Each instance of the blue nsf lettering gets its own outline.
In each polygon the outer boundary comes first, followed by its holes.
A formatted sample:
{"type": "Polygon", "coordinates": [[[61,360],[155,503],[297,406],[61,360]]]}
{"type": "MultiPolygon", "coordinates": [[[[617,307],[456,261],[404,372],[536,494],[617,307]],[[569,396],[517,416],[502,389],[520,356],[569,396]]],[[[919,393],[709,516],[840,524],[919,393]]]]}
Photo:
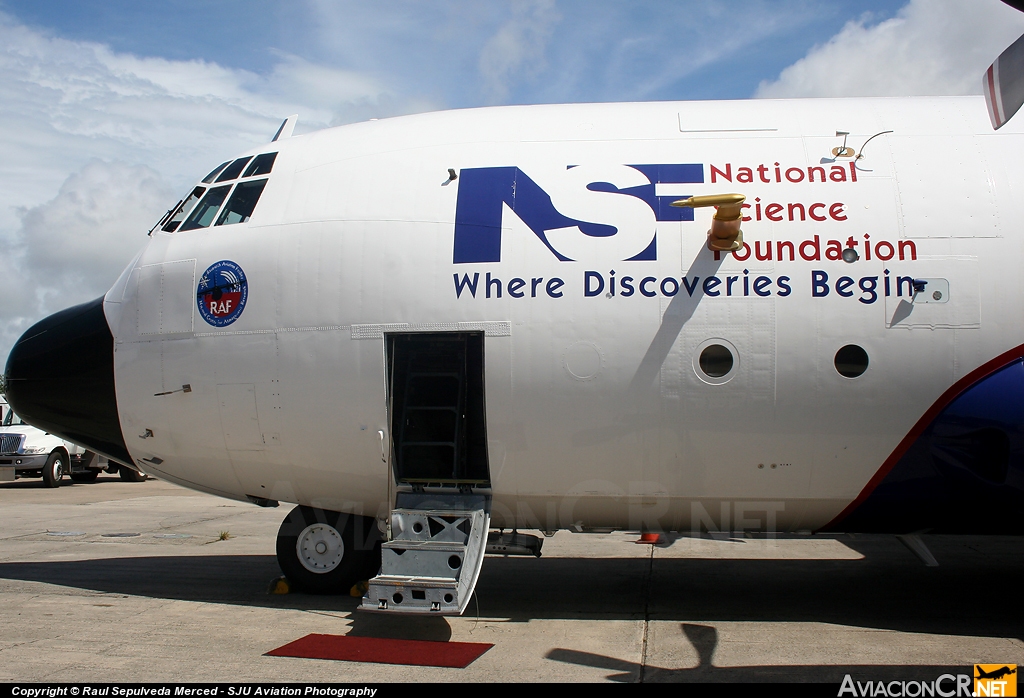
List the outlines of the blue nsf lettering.
{"type": "MultiPolygon", "coordinates": [[[[740,275],[702,277],[698,276],[670,277],[659,278],[654,276],[637,277],[626,275],[617,278],[614,269],[607,274],[587,270],[583,276],[583,293],[585,297],[605,296],[610,297],[655,297],[659,295],[670,297],[683,292],[689,296],[729,297],[737,296],[768,297],[774,295],[785,297],[792,294],[791,277],[783,275],[776,278],[760,275],[751,276],[747,269],[740,275]]],[[[482,277],[478,271],[471,274],[453,274],[456,298],[499,299],[506,295],[512,298],[535,298],[543,296],[558,299],[564,297],[565,281],[557,277],[511,278],[507,283],[488,272],[482,277]]]]}
{"type": "MultiPolygon", "coordinates": [[[[523,298],[527,296],[534,298],[544,294],[552,298],[563,298],[564,292],[560,289],[566,284],[562,279],[555,277],[547,279],[543,277],[533,277],[527,282],[524,278],[513,277],[505,287],[501,279],[494,277],[488,271],[480,294],[486,298],[501,298],[504,290],[513,298],[523,298]]],[[[460,280],[459,274],[453,274],[457,299],[462,297],[465,291],[468,297],[476,298],[481,279],[479,273],[473,273],[472,278],[467,274],[463,274],[460,280]]]]}
{"type": "Polygon", "coordinates": [[[683,292],[688,296],[728,297],[741,296],[768,297],[774,295],[785,297],[792,293],[789,276],[780,276],[775,279],[762,275],[752,276],[748,270],[743,270],[742,275],[710,276],[702,278],[696,275],[692,276],[658,278],[654,276],[637,277],[626,275],[618,277],[613,269],[607,275],[594,271],[584,271],[584,296],[630,297],[636,294],[646,297],[666,296],[671,297],[683,292]]]}
{"type": "MultiPolygon", "coordinates": [[[[655,276],[621,275],[612,270],[606,273],[591,270],[583,271],[580,287],[583,297],[647,297],[672,297],[681,294],[691,297],[746,297],[750,298],[787,297],[793,295],[793,280],[787,275],[776,276],[753,274],[746,268],[740,273],[702,277],[697,275],[659,277],[655,276]]],[[[457,299],[547,298],[558,299],[565,297],[567,283],[559,277],[511,277],[506,281],[490,272],[453,273],[455,295],[457,299]]],[[[883,276],[865,276],[858,279],[843,275],[832,281],[825,271],[812,269],[810,279],[810,296],[823,299],[833,293],[838,297],[855,299],[864,305],[872,305],[882,296],[912,297],[914,293],[913,277],[893,275],[885,268],[883,276]]]]}
{"type": "MultiPolygon", "coordinates": [[[[879,296],[878,290],[879,276],[866,276],[856,280],[848,276],[839,276],[832,285],[827,272],[820,270],[812,270],[811,275],[811,295],[815,298],[827,297],[833,290],[839,297],[852,298],[859,292],[858,301],[864,304],[870,305],[877,301],[879,296]]],[[[895,296],[900,297],[913,297],[915,293],[913,276],[895,276],[895,296]]],[[[889,297],[893,295],[893,280],[890,276],[890,270],[886,269],[882,278],[884,296],[889,297]]]]}
{"type": "MultiPolygon", "coordinates": [[[[461,170],[456,207],[453,260],[454,264],[501,262],[502,211],[505,205],[520,218],[559,261],[575,261],[554,247],[547,237],[547,231],[576,227],[585,235],[595,238],[607,238],[620,233],[616,227],[592,220],[586,221],[564,215],[556,209],[549,194],[517,167],[466,168],[461,170]]],[[[657,196],[656,185],[663,183],[703,183],[703,164],[627,165],[645,177],[649,183],[620,189],[608,182],[598,181],[587,183],[586,190],[614,196],[627,196],[639,199],[653,209],[655,221],[693,221],[693,210],[689,208],[674,208],[669,205],[681,196],[657,196]]],[[[657,258],[657,234],[652,229],[650,241],[644,249],[628,259],[634,261],[651,261],[657,258]]]]}

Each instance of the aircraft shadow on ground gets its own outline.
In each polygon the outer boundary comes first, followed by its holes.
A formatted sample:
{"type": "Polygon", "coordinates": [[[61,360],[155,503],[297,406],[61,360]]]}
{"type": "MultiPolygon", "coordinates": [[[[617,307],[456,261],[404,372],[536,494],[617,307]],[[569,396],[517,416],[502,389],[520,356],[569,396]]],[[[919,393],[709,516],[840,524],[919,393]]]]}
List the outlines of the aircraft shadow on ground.
{"type": "MultiPolygon", "coordinates": [[[[515,623],[538,619],[678,620],[691,623],[733,621],[782,622],[816,622],[911,632],[1017,638],[1024,639],[1024,612],[1016,602],[1024,561],[1017,544],[1015,556],[976,556],[970,565],[950,564],[931,569],[913,559],[896,564],[885,560],[728,560],[665,558],[590,558],[487,558],[466,617],[503,618],[515,623]]],[[[355,611],[359,600],[350,596],[270,595],[267,586],[281,573],[273,556],[230,556],[204,555],[118,558],[68,561],[0,563],[0,579],[45,583],[106,593],[137,595],[155,598],[344,613],[355,611]]],[[[369,634],[388,632],[388,622],[377,614],[355,614],[353,631],[369,634]]],[[[424,626],[427,635],[437,635],[435,626],[424,626]]]]}
{"type": "Polygon", "coordinates": [[[932,681],[944,673],[956,674],[971,670],[969,666],[932,666],[926,665],[904,666],[864,665],[795,665],[718,667],[713,664],[713,657],[718,645],[718,633],[714,627],[690,623],[681,623],[681,631],[693,646],[698,656],[697,665],[693,667],[675,668],[660,667],[571,649],[557,648],[546,653],[548,659],[569,664],[598,668],[612,672],[605,678],[619,682],[673,683],[692,682],[752,682],[775,681],[841,683],[847,673],[855,680],[864,681],[920,680],[932,681]]]}

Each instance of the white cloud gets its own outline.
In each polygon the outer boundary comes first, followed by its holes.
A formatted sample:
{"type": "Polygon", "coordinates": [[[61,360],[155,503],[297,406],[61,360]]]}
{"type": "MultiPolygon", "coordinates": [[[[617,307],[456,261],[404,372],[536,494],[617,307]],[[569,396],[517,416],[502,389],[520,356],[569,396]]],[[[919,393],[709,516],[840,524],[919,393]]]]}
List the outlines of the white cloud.
{"type": "Polygon", "coordinates": [[[317,65],[285,53],[277,53],[277,64],[266,76],[199,60],[177,61],[116,53],[103,44],[61,39],[24,26],[0,12],[0,191],[0,243],[5,251],[4,271],[0,276],[0,364],[21,331],[46,314],[102,294],[143,244],[145,231],[197,179],[222,160],[271,138],[284,116],[299,112],[299,133],[350,120],[375,105],[393,99],[376,80],[354,72],[317,65]]]}
{"type": "Polygon", "coordinates": [[[79,171],[69,176],[53,199],[32,207],[18,210],[21,226],[9,235],[4,250],[4,271],[0,278],[0,339],[4,344],[4,355],[22,331],[47,314],[103,295],[145,241],[147,232],[175,198],[175,191],[159,173],[147,166],[92,160],[79,171]]]}
{"type": "Polygon", "coordinates": [[[544,69],[546,45],[561,17],[555,9],[554,0],[533,0],[528,2],[524,0],[512,5],[512,15],[484,45],[479,58],[479,71],[484,80],[485,90],[494,103],[500,102],[508,96],[511,81],[529,79],[544,69]]]}
{"type": "Polygon", "coordinates": [[[94,160],[66,180],[55,198],[23,212],[20,241],[22,267],[30,271],[25,277],[26,284],[37,290],[44,305],[69,305],[78,300],[84,301],[102,295],[145,240],[145,235],[161,214],[174,200],[174,191],[158,172],[146,166],[94,160]]]}
{"type": "Polygon", "coordinates": [[[871,26],[869,16],[848,23],[825,44],[813,47],[805,57],[783,70],[777,80],[761,82],[756,97],[802,97],[956,95],[981,93],[981,75],[999,53],[1024,31],[1024,15],[996,0],[912,0],[892,18],[871,26]]]}

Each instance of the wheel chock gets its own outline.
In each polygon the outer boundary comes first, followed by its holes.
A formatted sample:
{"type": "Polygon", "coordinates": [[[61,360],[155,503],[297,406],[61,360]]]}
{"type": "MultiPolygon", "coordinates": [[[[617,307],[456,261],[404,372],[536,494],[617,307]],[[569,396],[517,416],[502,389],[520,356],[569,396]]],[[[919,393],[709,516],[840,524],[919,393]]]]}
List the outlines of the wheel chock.
{"type": "Polygon", "coordinates": [[[360,581],[351,587],[349,593],[351,597],[360,598],[364,596],[369,588],[369,584],[368,581],[360,581]]]}
{"type": "Polygon", "coordinates": [[[287,578],[282,576],[271,581],[268,591],[269,594],[278,595],[290,594],[290,584],[287,578]]]}

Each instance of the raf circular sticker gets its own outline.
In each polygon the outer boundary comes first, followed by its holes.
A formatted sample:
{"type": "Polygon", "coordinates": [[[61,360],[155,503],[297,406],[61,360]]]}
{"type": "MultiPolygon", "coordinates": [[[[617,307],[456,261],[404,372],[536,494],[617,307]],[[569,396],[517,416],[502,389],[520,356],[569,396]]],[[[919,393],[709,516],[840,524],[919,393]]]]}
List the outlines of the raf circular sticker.
{"type": "Polygon", "coordinates": [[[197,288],[197,303],[200,314],[205,322],[216,327],[224,327],[230,325],[240,317],[246,304],[248,292],[247,280],[241,267],[232,261],[222,260],[213,264],[203,273],[197,288]]]}

